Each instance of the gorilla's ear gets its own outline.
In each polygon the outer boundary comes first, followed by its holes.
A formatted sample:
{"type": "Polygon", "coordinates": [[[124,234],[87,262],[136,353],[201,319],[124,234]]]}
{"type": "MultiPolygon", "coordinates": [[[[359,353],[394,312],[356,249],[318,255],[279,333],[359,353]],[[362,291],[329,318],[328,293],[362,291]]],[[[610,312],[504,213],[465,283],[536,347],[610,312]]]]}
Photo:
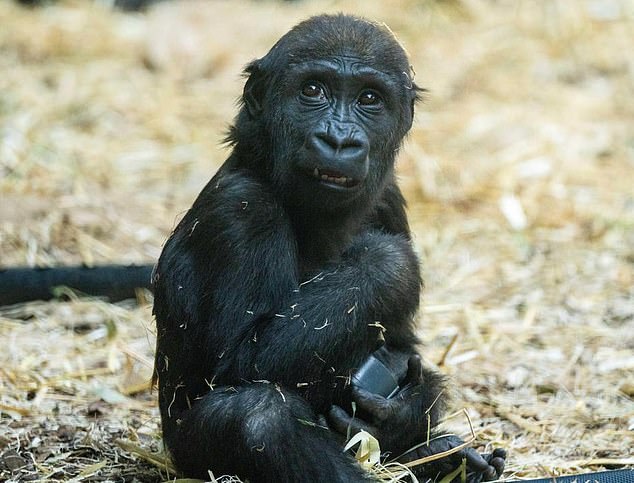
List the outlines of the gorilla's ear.
{"type": "Polygon", "coordinates": [[[261,58],[248,64],[244,71],[244,75],[248,77],[243,90],[243,102],[252,118],[257,118],[262,111],[262,104],[266,90],[266,81],[264,72],[262,68],[261,58]]]}
{"type": "Polygon", "coordinates": [[[409,123],[406,130],[409,130],[413,123],[415,112],[415,108],[418,103],[424,101],[424,97],[427,92],[427,89],[419,87],[417,84],[412,81],[409,88],[413,93],[410,103],[410,116],[409,123]]]}

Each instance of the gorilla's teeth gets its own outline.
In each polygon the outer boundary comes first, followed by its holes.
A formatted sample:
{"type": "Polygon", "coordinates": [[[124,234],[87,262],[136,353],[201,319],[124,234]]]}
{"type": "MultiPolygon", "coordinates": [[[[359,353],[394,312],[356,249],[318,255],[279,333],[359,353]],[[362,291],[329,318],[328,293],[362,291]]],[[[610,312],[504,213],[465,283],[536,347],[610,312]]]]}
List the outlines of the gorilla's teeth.
{"type": "Polygon", "coordinates": [[[352,180],[344,176],[339,177],[329,176],[325,174],[320,173],[319,169],[315,168],[312,174],[316,178],[328,182],[344,186],[348,185],[352,180]]]}

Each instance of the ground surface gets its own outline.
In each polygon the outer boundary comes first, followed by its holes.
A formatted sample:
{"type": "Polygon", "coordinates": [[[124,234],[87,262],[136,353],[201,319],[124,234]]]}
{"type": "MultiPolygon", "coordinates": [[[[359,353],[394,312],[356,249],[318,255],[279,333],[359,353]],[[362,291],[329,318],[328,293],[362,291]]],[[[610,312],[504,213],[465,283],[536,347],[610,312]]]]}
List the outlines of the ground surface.
{"type": "MultiPolygon", "coordinates": [[[[626,0],[548,1],[397,1],[391,2],[217,2],[162,4],[145,14],[122,14],[84,0],[26,11],[7,1],[0,3],[0,266],[119,262],[154,263],[171,228],[227,154],[220,143],[241,89],[240,69],[248,60],[263,55],[275,39],[300,19],[317,12],[346,10],[387,22],[408,48],[419,84],[430,89],[398,164],[427,284],[421,318],[425,357],[452,377],[456,409],[467,409],[482,447],[504,446],[511,456],[505,477],[572,473],[634,464],[634,61],[631,52],[634,35],[634,5],[626,0]]],[[[164,465],[151,456],[161,449],[155,395],[149,392],[154,330],[147,294],[140,294],[141,305],[85,300],[31,304],[0,311],[0,481],[161,481],[169,478],[164,465]]],[[[448,422],[458,431],[466,431],[464,416],[448,422]]]]}

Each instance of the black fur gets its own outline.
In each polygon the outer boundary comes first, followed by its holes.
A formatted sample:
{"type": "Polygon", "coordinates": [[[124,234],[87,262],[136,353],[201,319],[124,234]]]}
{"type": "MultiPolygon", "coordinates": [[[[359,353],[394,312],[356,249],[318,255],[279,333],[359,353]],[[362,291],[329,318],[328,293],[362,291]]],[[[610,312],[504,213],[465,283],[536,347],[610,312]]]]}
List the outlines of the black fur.
{"type": "MultiPolygon", "coordinates": [[[[210,469],[216,474],[236,474],[253,482],[340,482],[367,481],[370,477],[341,449],[336,411],[351,411],[350,376],[385,337],[385,364],[399,366],[404,379],[416,351],[417,340],[413,319],[418,307],[421,282],[418,261],[411,244],[403,197],[394,179],[394,159],[410,126],[419,90],[411,80],[408,57],[388,29],[354,16],[318,16],[301,23],[282,37],[266,56],[248,65],[242,106],[228,137],[234,152],[204,189],[166,243],[154,276],[155,306],[158,334],[155,367],[165,442],[179,470],[187,476],[206,478],[210,469]],[[324,426],[324,415],[335,416],[331,428],[324,426]]],[[[441,377],[422,368],[416,382],[394,400],[394,416],[372,426],[383,436],[382,449],[397,455],[426,439],[427,409],[435,425],[440,411],[441,377]]],[[[368,423],[379,405],[366,404],[368,423]]]]}

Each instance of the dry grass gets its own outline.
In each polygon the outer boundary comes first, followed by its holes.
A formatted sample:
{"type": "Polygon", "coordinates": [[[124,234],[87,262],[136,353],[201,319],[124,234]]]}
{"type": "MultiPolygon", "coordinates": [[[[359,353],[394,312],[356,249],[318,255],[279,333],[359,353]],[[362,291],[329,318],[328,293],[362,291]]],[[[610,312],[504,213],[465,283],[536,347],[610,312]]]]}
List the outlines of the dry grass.
{"type": "MultiPolygon", "coordinates": [[[[296,21],[315,12],[346,10],[387,22],[409,49],[419,83],[430,90],[399,162],[400,177],[409,201],[411,221],[425,268],[426,294],[421,316],[426,357],[452,376],[458,397],[455,406],[468,409],[482,447],[503,446],[510,451],[507,475],[534,476],[634,465],[634,95],[634,6],[630,0],[442,1],[332,2],[223,2],[162,4],[145,15],[123,15],[82,0],[37,10],[24,10],[9,2],[0,2],[0,260],[1,266],[115,262],[153,262],[173,224],[228,153],[219,145],[241,89],[239,70],[250,59],[264,54],[273,41],[296,21]]],[[[156,401],[148,386],[153,350],[153,325],[149,307],[79,300],[18,307],[0,312],[0,480],[157,481],[168,477],[164,466],[147,461],[160,447],[156,401]]]]}

